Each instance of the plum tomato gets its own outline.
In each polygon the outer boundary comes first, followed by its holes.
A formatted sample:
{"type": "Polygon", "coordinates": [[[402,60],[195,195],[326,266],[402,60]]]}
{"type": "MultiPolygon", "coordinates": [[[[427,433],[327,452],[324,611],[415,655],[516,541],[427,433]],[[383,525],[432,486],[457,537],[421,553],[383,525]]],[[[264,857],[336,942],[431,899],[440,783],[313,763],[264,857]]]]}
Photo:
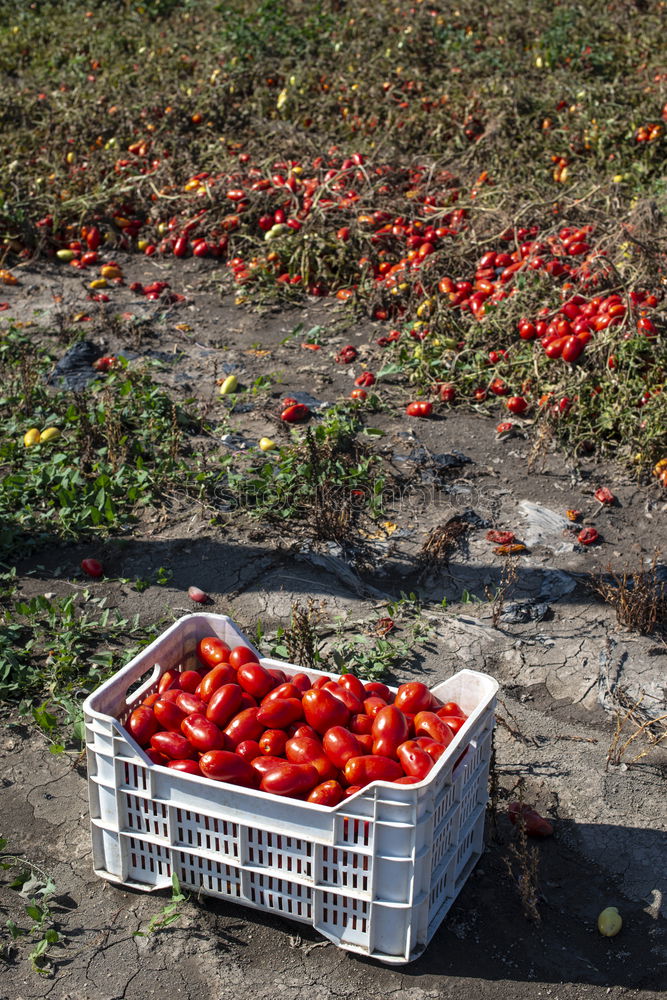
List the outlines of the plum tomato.
{"type": "Polygon", "coordinates": [[[330,780],[319,784],[311,790],[306,801],[324,806],[333,807],[339,804],[345,796],[344,789],[338,781],[330,780]]]}
{"type": "Polygon", "coordinates": [[[398,760],[406,776],[410,776],[421,780],[426,777],[434,765],[434,761],[426,751],[415,740],[409,740],[402,743],[397,749],[398,760]]]}
{"type": "Polygon", "coordinates": [[[416,714],[414,721],[415,732],[416,736],[425,735],[446,747],[451,743],[454,734],[444,721],[434,712],[424,711],[416,714]]]}
{"type": "Polygon", "coordinates": [[[243,665],[252,662],[258,663],[257,655],[248,647],[240,645],[235,647],[230,651],[229,658],[229,662],[232,667],[237,670],[243,665]]]}
{"type": "Polygon", "coordinates": [[[225,663],[229,662],[230,647],[217,637],[206,637],[199,642],[197,649],[197,654],[201,662],[206,666],[211,668],[221,663],[225,663]]]}
{"type": "Polygon", "coordinates": [[[315,767],[308,763],[296,763],[285,761],[281,762],[265,772],[261,780],[260,789],[273,794],[290,797],[301,797],[306,795],[319,783],[319,775],[315,767]]]}
{"type": "Polygon", "coordinates": [[[234,752],[222,750],[213,750],[201,755],[199,765],[203,775],[214,780],[225,782],[251,788],[259,788],[260,776],[250,763],[234,752]]]}
{"type": "Polygon", "coordinates": [[[225,738],[221,729],[204,715],[200,713],[194,713],[184,718],[181,724],[181,731],[196,751],[202,753],[212,750],[224,749],[225,743],[225,738]]]}
{"type": "Polygon", "coordinates": [[[324,735],[322,743],[325,753],[336,767],[343,770],[347,761],[352,757],[365,755],[367,751],[364,745],[354,733],[342,726],[332,726],[324,735]]]}
{"type": "Polygon", "coordinates": [[[387,781],[391,782],[402,777],[404,773],[399,763],[386,757],[377,755],[367,755],[351,758],[346,764],[344,772],[345,778],[349,785],[365,786],[375,781],[387,781]]]}
{"type": "MultiPolygon", "coordinates": [[[[276,686],[275,680],[271,674],[255,659],[239,664],[237,672],[237,678],[238,682],[243,689],[254,697],[260,700],[276,686]]],[[[232,657],[236,651],[232,650],[232,657]]]]}
{"type": "Polygon", "coordinates": [[[312,688],[303,695],[302,703],[306,722],[314,728],[318,733],[323,734],[330,728],[337,725],[345,726],[350,718],[350,711],[344,703],[329,691],[323,688],[317,689],[312,688]]]}
{"type": "Polygon", "coordinates": [[[195,692],[205,703],[209,703],[214,692],[222,686],[230,683],[237,684],[237,678],[235,670],[228,664],[221,663],[214,667],[206,673],[195,692]]]}
{"type": "Polygon", "coordinates": [[[424,683],[413,681],[400,685],[394,699],[394,705],[403,712],[407,714],[413,715],[421,711],[428,711],[432,709],[433,705],[433,697],[429,689],[424,683]]]}
{"type": "Polygon", "coordinates": [[[242,687],[235,683],[227,683],[216,689],[211,696],[205,709],[206,717],[216,725],[222,727],[226,726],[229,722],[240,709],[243,695],[242,687]]]}
{"type": "Polygon", "coordinates": [[[128,720],[127,729],[130,734],[141,747],[147,747],[151,738],[157,731],[159,727],[159,723],[154,713],[153,709],[144,705],[142,705],[133,710],[128,720]]]}

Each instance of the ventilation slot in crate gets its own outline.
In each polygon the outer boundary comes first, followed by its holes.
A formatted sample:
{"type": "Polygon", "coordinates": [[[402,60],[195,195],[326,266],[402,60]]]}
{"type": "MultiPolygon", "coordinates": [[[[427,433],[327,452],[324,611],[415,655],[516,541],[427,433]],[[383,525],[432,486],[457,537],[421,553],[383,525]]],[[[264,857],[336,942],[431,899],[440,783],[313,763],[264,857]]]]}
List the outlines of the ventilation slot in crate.
{"type": "Polygon", "coordinates": [[[175,863],[178,867],[179,879],[183,887],[197,891],[201,889],[208,894],[212,894],[226,898],[238,899],[241,895],[241,872],[236,867],[206,858],[202,858],[186,852],[180,851],[175,856],[175,863]]]}
{"type": "Polygon", "coordinates": [[[247,864],[253,867],[264,867],[306,878],[312,878],[312,844],[304,840],[253,828],[248,828],[247,843],[247,864]]]}
{"type": "Polygon", "coordinates": [[[438,826],[454,804],[455,796],[455,785],[451,784],[443,789],[441,798],[436,803],[434,808],[433,819],[434,829],[438,826]]]}
{"type": "Polygon", "coordinates": [[[238,826],[234,823],[183,809],[177,808],[175,812],[176,818],[176,832],[175,845],[180,847],[197,848],[221,855],[236,861],[240,858],[239,849],[238,826]]]}
{"type": "Polygon", "coordinates": [[[453,815],[440,831],[434,835],[432,847],[432,870],[435,871],[452,849],[454,842],[455,815],[453,815]]]}
{"type": "Polygon", "coordinates": [[[259,907],[283,913],[296,919],[310,920],[312,907],[311,898],[311,889],[299,883],[294,883],[284,879],[280,879],[258,873],[250,872],[249,877],[249,898],[253,904],[259,907]]]}
{"type": "Polygon", "coordinates": [[[139,882],[153,883],[162,878],[171,877],[171,868],[169,851],[166,847],[150,843],[134,837],[129,837],[128,876],[139,882]]]}
{"type": "Polygon", "coordinates": [[[146,833],[152,836],[168,839],[168,811],[166,803],[149,800],[133,795],[125,795],[125,823],[124,828],[126,832],[146,833]]]}
{"type": "Polygon", "coordinates": [[[343,939],[360,939],[368,934],[368,924],[369,904],[365,901],[354,898],[348,898],[330,893],[322,893],[322,926],[326,926],[330,931],[343,939]]]}
{"type": "Polygon", "coordinates": [[[357,818],[343,817],[341,822],[338,826],[338,844],[346,846],[369,847],[372,843],[372,829],[373,825],[371,821],[357,818]]]}
{"type": "Polygon", "coordinates": [[[470,855],[477,830],[474,825],[461,842],[457,850],[456,861],[457,875],[465,865],[470,855]]]}
{"type": "Polygon", "coordinates": [[[147,769],[143,766],[132,763],[128,761],[123,761],[123,783],[122,788],[131,790],[148,791],[148,786],[147,769]]]}
{"type": "Polygon", "coordinates": [[[370,882],[371,860],[369,856],[338,848],[325,847],[322,850],[322,884],[328,886],[368,893],[370,888],[370,882]]]}
{"type": "Polygon", "coordinates": [[[437,911],[449,895],[448,886],[448,867],[446,867],[442,873],[434,879],[429,896],[429,912],[432,916],[437,911]]]}

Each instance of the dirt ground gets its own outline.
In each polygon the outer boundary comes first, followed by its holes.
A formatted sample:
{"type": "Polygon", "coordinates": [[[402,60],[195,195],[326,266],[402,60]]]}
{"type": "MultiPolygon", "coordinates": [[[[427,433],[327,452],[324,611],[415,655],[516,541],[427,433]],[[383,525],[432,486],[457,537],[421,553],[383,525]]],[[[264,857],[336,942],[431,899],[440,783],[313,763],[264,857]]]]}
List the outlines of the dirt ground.
{"type": "MultiPolygon", "coordinates": [[[[61,936],[47,977],[32,970],[20,938],[5,952],[0,973],[1,1000],[141,1000],[157,992],[192,1000],[241,997],[328,1000],[335,997],[464,998],[658,998],[667,987],[665,753],[655,748],[634,762],[646,744],[637,739],[620,755],[609,754],[624,697],[654,718],[665,712],[667,645],[620,629],[613,611],[585,586],[588,573],[646,565],[665,538],[665,495],[638,485],[622,469],[590,460],[571,462],[548,444],[536,452],[526,424],[510,439],[497,438],[493,416],[453,409],[443,417],[410,423],[395,416],[404,392],[388,378],[382,385],[382,398],[393,406],[368,420],[385,433],[377,445],[410,482],[390,506],[391,532],[373,541],[371,565],[359,573],[339,549],[276,537],[275,532],[226,512],[186,502],[175,493],[131,532],[95,545],[107,577],[91,587],[113,607],[149,622],[195,610],[186,593],[194,583],[212,598],[207,610],[231,615],[252,636],[259,618],[267,632],[287,623],[293,603],[316,597],[329,620],[361,621],[404,593],[418,593],[428,634],[416,662],[395,669],[392,684],[418,677],[433,685],[467,666],[490,674],[501,684],[496,735],[497,817],[489,815],[486,851],[424,955],[410,966],[390,967],[338,949],[306,926],[203,897],[188,900],[174,924],[137,938],[168,901],[168,895],[126,891],[97,879],[92,870],[85,767],[76,755],[53,756],[44,738],[7,712],[1,730],[0,832],[12,850],[50,874],[58,890],[51,904],[61,936]],[[508,871],[514,834],[505,812],[521,777],[527,799],[554,823],[554,836],[539,842],[539,923],[526,919],[515,880],[508,871]],[[488,527],[512,529],[528,548],[501,612],[515,612],[495,623],[488,594],[503,584],[503,561],[484,538],[488,527]],[[416,559],[428,531],[456,514],[469,518],[467,541],[444,566],[424,568],[416,559]],[[585,550],[566,529],[567,508],[577,508],[601,533],[602,544],[585,550]],[[618,937],[604,939],[595,928],[599,911],[617,905],[625,923],[618,937]],[[138,594],[126,580],[154,580],[160,566],[172,575],[138,594]],[[603,509],[592,495],[601,484],[612,488],[618,503],[603,509]]],[[[233,370],[247,387],[269,374],[273,382],[220,422],[232,448],[255,443],[262,435],[288,440],[276,414],[278,399],[303,391],[326,403],[348,395],[354,376],[382,365],[378,326],[367,320],[347,327],[334,304],[315,302],[303,311],[249,313],[218,295],[216,267],[194,260],[177,265],[132,258],[122,261],[128,283],[166,278],[187,302],[166,310],[120,287],[88,323],[90,338],[107,353],[125,353],[135,365],[151,358],[153,377],[180,398],[194,398],[223,413],[214,380],[233,370]],[[147,320],[129,343],[114,316],[124,311],[147,320]],[[333,363],[334,349],[348,343],[359,347],[359,360],[349,367],[333,363]],[[316,325],[328,329],[325,346],[314,352],[300,347],[316,325]]],[[[63,318],[87,309],[83,282],[61,267],[47,264],[7,291],[11,319],[34,325],[35,337],[55,332],[63,318]]],[[[18,563],[21,595],[66,594],[82,588],[79,560],[92,552],[90,544],[52,547],[18,563]]],[[[23,902],[0,878],[2,919],[20,919],[23,902]]]]}

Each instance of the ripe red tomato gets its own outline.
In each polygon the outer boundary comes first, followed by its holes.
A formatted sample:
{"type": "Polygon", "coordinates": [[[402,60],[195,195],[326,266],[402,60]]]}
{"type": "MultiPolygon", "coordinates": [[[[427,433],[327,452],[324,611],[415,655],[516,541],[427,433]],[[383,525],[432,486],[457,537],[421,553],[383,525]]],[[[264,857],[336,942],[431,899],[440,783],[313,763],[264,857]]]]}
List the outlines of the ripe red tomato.
{"type": "Polygon", "coordinates": [[[579,533],[577,537],[580,544],[587,546],[593,544],[599,540],[600,536],[596,529],[592,527],[584,527],[579,533]]]}
{"type": "Polygon", "coordinates": [[[595,490],[594,495],[595,499],[600,503],[604,505],[613,505],[616,499],[615,495],[606,487],[600,487],[595,490]]]}
{"type": "Polygon", "coordinates": [[[468,717],[456,702],[446,702],[438,711],[437,715],[459,716],[465,719],[468,717]]]}
{"type": "Polygon", "coordinates": [[[361,700],[350,690],[346,687],[336,682],[332,681],[325,686],[325,690],[328,690],[344,704],[352,714],[358,714],[363,712],[363,700],[361,700]]]}
{"type": "Polygon", "coordinates": [[[251,662],[258,663],[258,656],[249,648],[245,646],[237,646],[229,652],[229,663],[236,671],[242,666],[251,662]]]}
{"type": "MultiPolygon", "coordinates": [[[[255,698],[260,700],[276,686],[275,678],[255,659],[244,662],[238,667],[237,674],[237,678],[238,682],[244,690],[255,698]]],[[[235,651],[232,651],[232,657],[235,651]]]]}
{"type": "Polygon", "coordinates": [[[250,762],[253,768],[261,778],[266,773],[273,769],[277,764],[281,763],[283,759],[278,756],[266,756],[260,755],[250,762]]]}
{"type": "Polygon", "coordinates": [[[405,411],[408,416],[419,417],[427,417],[432,414],[433,406],[430,401],[416,401],[408,404],[405,411]]]}
{"type": "Polygon", "coordinates": [[[183,691],[179,691],[176,696],[175,701],[179,708],[188,714],[197,713],[206,714],[207,707],[204,701],[194,694],[183,691]]]}
{"type": "Polygon", "coordinates": [[[393,701],[393,694],[387,685],[380,682],[369,682],[364,685],[364,689],[367,694],[372,697],[378,697],[385,701],[388,704],[393,701]]]}
{"type": "Polygon", "coordinates": [[[176,703],[160,697],[155,703],[153,707],[153,711],[156,719],[162,728],[171,732],[181,732],[181,722],[186,718],[186,714],[176,703]]]}
{"type": "Polygon", "coordinates": [[[548,836],[553,834],[553,827],[551,823],[537,813],[538,812],[525,803],[511,802],[508,807],[508,814],[511,822],[516,825],[523,823],[527,835],[532,836],[548,836]]]}
{"type": "Polygon", "coordinates": [[[506,404],[509,411],[514,414],[520,414],[525,412],[528,407],[528,401],[522,396],[513,396],[508,399],[506,404]]]}
{"type": "Polygon", "coordinates": [[[310,416],[310,409],[306,404],[298,403],[293,403],[285,408],[281,414],[281,420],[288,423],[300,422],[310,416]]]}
{"type": "Polygon", "coordinates": [[[224,731],[229,738],[234,747],[245,740],[258,740],[262,733],[265,727],[257,721],[258,708],[252,707],[241,710],[227,725],[224,731]]]}
{"type": "Polygon", "coordinates": [[[254,760],[261,755],[261,749],[258,741],[249,739],[240,742],[235,748],[235,752],[241,757],[251,763],[254,760]]]}
{"type": "Polygon", "coordinates": [[[181,673],[179,677],[179,685],[181,690],[193,694],[201,682],[202,678],[202,674],[195,670],[186,670],[181,673]]]}
{"type": "Polygon", "coordinates": [[[425,735],[447,747],[453,738],[453,733],[446,723],[433,712],[424,711],[417,714],[414,720],[415,734],[418,736],[425,735]]]}
{"type": "Polygon", "coordinates": [[[430,691],[426,685],[420,682],[408,682],[399,686],[394,701],[395,706],[400,709],[403,713],[413,715],[418,712],[431,710],[433,706],[433,698],[430,691]]]}
{"type": "Polygon", "coordinates": [[[408,740],[400,745],[397,750],[398,760],[406,776],[411,776],[421,780],[426,777],[434,765],[434,761],[418,742],[412,740],[408,740]]]}
{"type": "Polygon", "coordinates": [[[209,699],[205,714],[207,718],[219,727],[225,727],[240,709],[243,692],[239,684],[229,683],[223,685],[215,690],[209,699]]]}
{"type": "Polygon", "coordinates": [[[201,753],[212,750],[223,749],[225,745],[225,739],[222,731],[202,713],[195,713],[186,717],[181,724],[181,730],[183,734],[187,738],[194,749],[201,753]]]}
{"type": "Polygon", "coordinates": [[[141,705],[132,712],[128,720],[127,729],[130,734],[141,747],[147,747],[152,736],[157,732],[159,725],[152,708],[144,705],[141,705]]]}
{"type": "Polygon", "coordinates": [[[342,726],[333,726],[325,733],[322,742],[325,753],[336,767],[342,770],[349,759],[356,756],[363,756],[367,751],[363,744],[351,731],[342,726]]]}
{"type": "Polygon", "coordinates": [[[202,755],[199,761],[199,765],[204,776],[216,780],[251,788],[259,788],[260,776],[250,763],[234,752],[222,750],[212,750],[202,755]]]}
{"type": "Polygon", "coordinates": [[[502,378],[495,377],[489,385],[489,391],[495,395],[502,396],[509,394],[509,388],[502,378]]]}
{"type": "Polygon", "coordinates": [[[261,780],[260,789],[273,794],[291,797],[302,797],[309,793],[319,782],[319,775],[313,764],[282,761],[265,773],[261,780]]]}
{"type": "Polygon", "coordinates": [[[258,741],[260,752],[262,755],[281,757],[285,754],[285,749],[288,737],[286,733],[280,729],[267,729],[261,736],[258,741]]]}
{"type": "Polygon", "coordinates": [[[366,755],[349,759],[346,765],[344,773],[347,784],[363,787],[374,781],[387,781],[391,782],[403,776],[403,771],[399,763],[384,756],[372,755],[366,755]]]}
{"type": "Polygon", "coordinates": [[[365,712],[359,714],[353,715],[348,725],[350,731],[356,735],[363,735],[370,734],[372,729],[373,720],[365,712]]]}
{"type": "Polygon", "coordinates": [[[329,691],[323,688],[317,689],[313,688],[304,694],[302,701],[305,718],[308,724],[312,726],[318,733],[323,734],[331,727],[336,725],[345,726],[349,719],[351,713],[344,703],[329,691]]]}
{"type": "Polygon", "coordinates": [[[290,678],[291,683],[303,694],[307,691],[310,690],[313,685],[308,675],[302,672],[294,675],[290,678]]]}
{"type": "Polygon", "coordinates": [[[431,757],[434,762],[437,762],[445,751],[445,745],[425,736],[420,736],[416,738],[415,742],[419,744],[426,753],[431,757]]]}
{"type": "Polygon", "coordinates": [[[263,703],[258,712],[257,719],[265,727],[271,729],[282,729],[294,722],[303,718],[304,713],[301,700],[297,698],[283,698],[263,703]]]}
{"type": "Polygon", "coordinates": [[[161,694],[167,690],[173,688],[180,690],[180,673],[176,670],[167,670],[162,674],[158,683],[158,692],[161,694]]]}
{"type": "Polygon", "coordinates": [[[102,241],[100,230],[95,225],[87,228],[85,237],[87,246],[90,251],[94,251],[98,249],[102,241]]]}
{"type": "Polygon", "coordinates": [[[312,790],[308,796],[307,801],[313,803],[329,807],[334,807],[345,797],[345,793],[339,782],[334,780],[329,780],[318,785],[312,790]]]}
{"type": "Polygon", "coordinates": [[[219,664],[229,662],[230,647],[217,637],[208,637],[201,640],[198,645],[197,652],[198,656],[202,663],[209,667],[214,667],[219,664]]]}
{"type": "Polygon", "coordinates": [[[561,357],[563,348],[567,338],[563,337],[557,337],[551,340],[545,347],[545,354],[551,359],[555,359],[561,357]]]}
{"type": "Polygon", "coordinates": [[[387,703],[381,698],[377,696],[372,696],[364,700],[364,711],[373,721],[377,715],[383,708],[387,707],[387,703]]]}
{"type": "Polygon", "coordinates": [[[151,737],[150,742],[151,747],[168,758],[173,760],[190,759],[195,758],[196,752],[186,737],[179,732],[166,732],[162,731],[156,733],[151,737]]]}
{"type": "Polygon", "coordinates": [[[339,681],[340,686],[341,686],[352,692],[362,703],[366,696],[366,691],[361,680],[352,673],[345,673],[340,676],[339,681]]]}
{"type": "Polygon", "coordinates": [[[447,725],[451,729],[454,734],[457,734],[461,728],[465,725],[466,719],[456,715],[450,715],[444,714],[441,710],[437,714],[447,725]]]}
{"type": "MultiPolygon", "coordinates": [[[[290,681],[285,681],[270,691],[262,700],[262,705],[278,700],[293,698],[301,699],[302,692],[290,681]]],[[[271,671],[272,675],[275,672],[271,671]]]]}
{"type": "Polygon", "coordinates": [[[339,771],[325,753],[321,743],[311,737],[294,737],[286,742],[285,752],[287,759],[294,763],[310,763],[317,769],[321,781],[339,778],[339,771]]]}
{"type": "Polygon", "coordinates": [[[371,734],[373,738],[373,754],[395,758],[398,746],[409,738],[409,723],[404,713],[394,705],[389,705],[380,710],[374,719],[371,734]]]}
{"type": "Polygon", "coordinates": [[[580,356],[584,349],[584,344],[578,335],[572,335],[567,338],[563,346],[561,353],[563,360],[569,363],[574,363],[580,356]]]}
{"type": "Polygon", "coordinates": [[[205,703],[209,703],[214,692],[219,688],[224,685],[237,682],[236,672],[229,664],[221,663],[208,672],[204,677],[197,688],[196,693],[205,703]]]}
{"type": "Polygon", "coordinates": [[[103,568],[102,563],[93,558],[86,558],[81,561],[81,569],[88,575],[94,578],[98,578],[102,576],[104,571],[103,568]]]}
{"type": "Polygon", "coordinates": [[[181,760],[169,760],[166,762],[166,766],[174,770],[202,777],[201,770],[197,761],[190,759],[189,760],[183,759],[181,760]]]}

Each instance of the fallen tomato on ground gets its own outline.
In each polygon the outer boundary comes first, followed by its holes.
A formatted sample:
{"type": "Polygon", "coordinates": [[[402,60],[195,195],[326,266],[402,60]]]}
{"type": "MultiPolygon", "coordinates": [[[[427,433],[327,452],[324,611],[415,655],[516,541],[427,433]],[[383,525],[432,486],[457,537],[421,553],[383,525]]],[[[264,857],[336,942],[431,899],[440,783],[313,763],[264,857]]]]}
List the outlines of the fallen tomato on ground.
{"type": "Polygon", "coordinates": [[[515,825],[523,824],[526,834],[530,836],[534,836],[545,837],[553,834],[553,827],[551,823],[540,815],[537,811],[527,804],[518,802],[511,802],[508,807],[508,814],[511,822],[515,825]]]}
{"type": "Polygon", "coordinates": [[[81,568],[89,577],[98,578],[102,576],[104,571],[102,564],[99,560],[92,558],[84,558],[81,562],[81,568]]]}

